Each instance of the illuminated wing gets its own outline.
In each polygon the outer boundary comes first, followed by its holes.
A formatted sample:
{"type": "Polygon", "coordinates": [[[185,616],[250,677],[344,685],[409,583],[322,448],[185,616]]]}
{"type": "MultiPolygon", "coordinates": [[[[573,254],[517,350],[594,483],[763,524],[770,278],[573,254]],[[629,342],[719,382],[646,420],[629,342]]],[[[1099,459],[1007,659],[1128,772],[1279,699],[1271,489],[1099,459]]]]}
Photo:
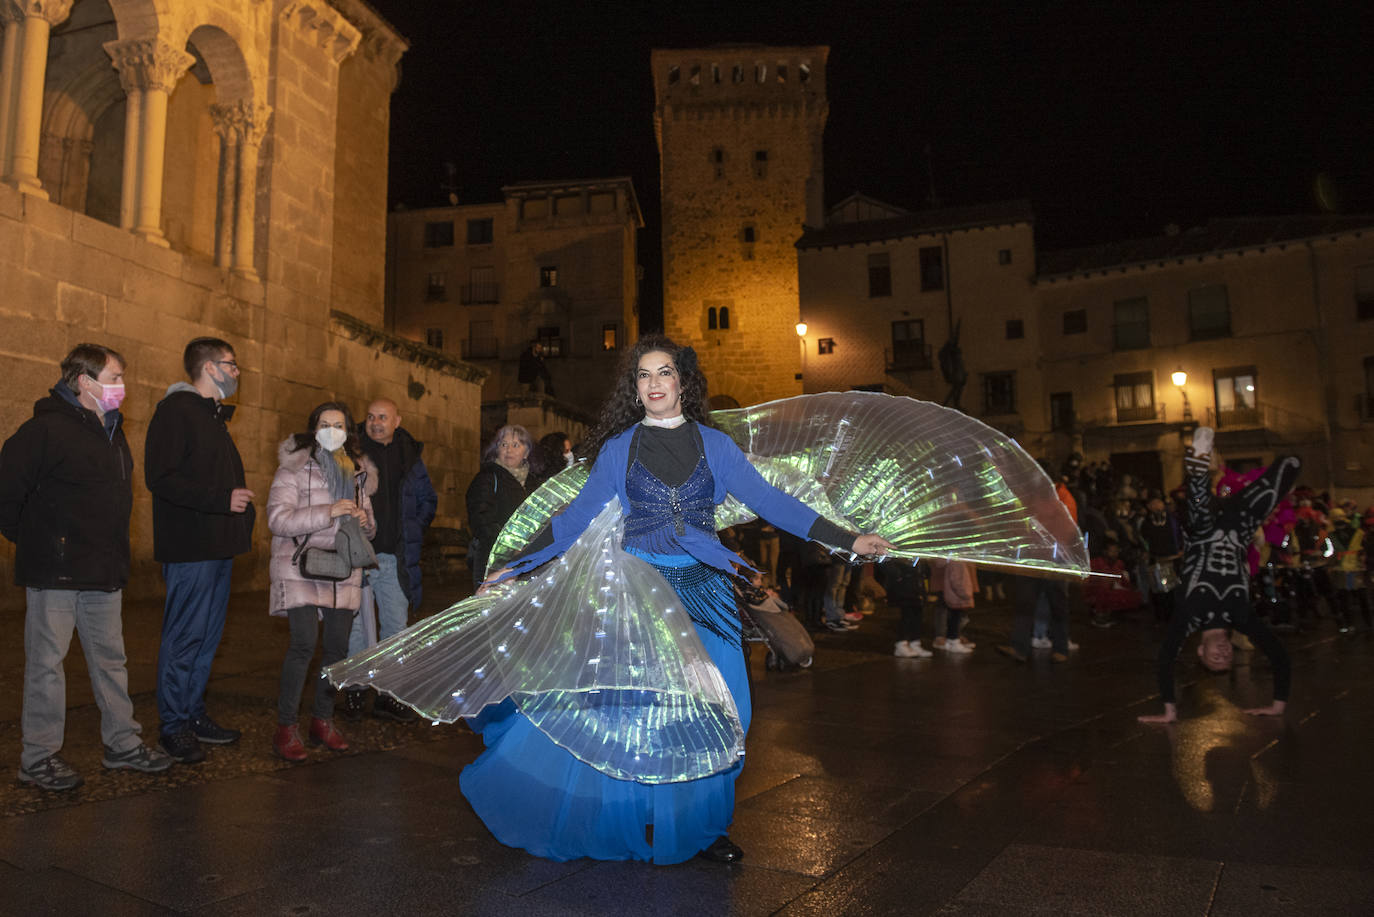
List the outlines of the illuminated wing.
{"type": "MultiPolygon", "coordinates": [[[[712,421],[741,447],[766,479],[834,522],[857,531],[879,533],[896,545],[895,557],[963,560],[981,565],[1084,576],[1090,571],[1080,532],[1040,467],[1012,438],[963,413],[915,399],[868,392],[807,394],[751,407],[712,412],[712,421]]],[[[492,554],[491,569],[503,567],[578,491],[588,475],[584,463],[561,472],[536,491],[507,522],[492,554]]],[[[716,508],[716,528],[743,523],[756,515],[733,497],[716,508]]]]}
{"type": "Polygon", "coordinates": [[[654,783],[695,779],[733,767],[743,752],[743,731],[733,698],[670,586],[652,566],[620,549],[620,504],[614,499],[564,555],[540,568],[534,575],[500,584],[484,595],[469,598],[326,670],[334,685],[370,686],[410,706],[435,723],[472,717],[509,696],[536,727],[579,759],[612,777],[654,783]]]}
{"type": "MultiPolygon", "coordinates": [[[[914,399],[864,391],[807,395],[712,414],[712,421],[737,442],[764,476],[832,520],[862,532],[877,532],[897,546],[892,556],[954,559],[985,565],[1085,576],[1090,567],[1079,530],[1039,465],[1010,437],[960,412],[914,399]]],[[[732,510],[738,522],[751,515],[737,504],[732,510]]]]}

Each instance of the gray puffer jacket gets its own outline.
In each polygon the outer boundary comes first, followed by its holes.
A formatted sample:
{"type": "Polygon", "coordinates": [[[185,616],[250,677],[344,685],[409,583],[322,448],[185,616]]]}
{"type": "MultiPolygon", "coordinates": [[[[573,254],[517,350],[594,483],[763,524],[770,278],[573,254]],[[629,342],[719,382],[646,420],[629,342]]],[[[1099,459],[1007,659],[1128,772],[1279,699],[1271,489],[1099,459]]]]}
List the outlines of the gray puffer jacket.
{"type": "MultiPolygon", "coordinates": [[[[329,516],[334,501],[323,470],[314,457],[314,448],[294,449],[294,440],[289,438],[279,446],[279,466],[272,483],[267,505],[268,526],[272,534],[270,572],[270,614],[282,617],[288,608],[313,606],[356,610],[361,603],[362,572],[356,568],[346,581],[333,582],[303,577],[293,559],[302,539],[310,547],[334,550],[339,519],[329,516]]],[[[363,505],[368,518],[362,529],[369,538],[375,533],[375,519],[372,512],[371,495],[377,488],[378,472],[371,460],[363,457],[359,475],[365,475],[363,505]]]]}

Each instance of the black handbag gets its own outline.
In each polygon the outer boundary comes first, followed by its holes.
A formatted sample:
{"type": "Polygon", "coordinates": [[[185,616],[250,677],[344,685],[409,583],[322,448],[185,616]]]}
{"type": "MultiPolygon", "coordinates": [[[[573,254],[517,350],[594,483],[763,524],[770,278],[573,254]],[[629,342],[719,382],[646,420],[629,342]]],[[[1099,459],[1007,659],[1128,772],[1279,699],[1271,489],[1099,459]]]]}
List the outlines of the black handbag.
{"type": "Polygon", "coordinates": [[[297,541],[297,547],[291,562],[296,565],[301,575],[306,578],[334,582],[346,580],[352,573],[353,565],[347,557],[339,552],[315,547],[307,547],[308,535],[305,541],[297,541]]]}

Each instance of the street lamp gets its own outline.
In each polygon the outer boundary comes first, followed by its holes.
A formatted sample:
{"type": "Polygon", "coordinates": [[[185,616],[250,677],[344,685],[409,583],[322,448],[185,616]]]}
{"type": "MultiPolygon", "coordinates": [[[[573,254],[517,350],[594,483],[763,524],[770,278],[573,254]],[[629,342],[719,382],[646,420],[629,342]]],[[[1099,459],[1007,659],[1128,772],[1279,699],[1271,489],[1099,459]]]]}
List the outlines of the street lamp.
{"type": "Polygon", "coordinates": [[[805,374],[806,354],[805,336],[808,329],[808,324],[804,321],[798,321],[794,327],[798,336],[801,355],[801,373],[798,374],[797,379],[802,382],[802,388],[804,394],[805,386],[804,378],[805,374]]]}
{"type": "Polygon", "coordinates": [[[1187,382],[1187,373],[1180,368],[1173,372],[1171,378],[1173,383],[1178,389],[1181,395],[1183,408],[1182,419],[1186,421],[1192,419],[1191,410],[1185,386],[1187,382]]]}

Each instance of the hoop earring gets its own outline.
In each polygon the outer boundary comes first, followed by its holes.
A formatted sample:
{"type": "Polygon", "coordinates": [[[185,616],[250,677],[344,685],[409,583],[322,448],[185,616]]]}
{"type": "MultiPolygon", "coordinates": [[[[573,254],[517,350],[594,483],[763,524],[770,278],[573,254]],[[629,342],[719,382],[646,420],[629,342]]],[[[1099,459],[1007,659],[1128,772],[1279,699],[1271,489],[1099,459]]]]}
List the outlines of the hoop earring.
{"type": "Polygon", "coordinates": [[[640,398],[641,397],[636,394],[635,398],[635,402],[637,406],[642,406],[642,403],[640,398]]]}

